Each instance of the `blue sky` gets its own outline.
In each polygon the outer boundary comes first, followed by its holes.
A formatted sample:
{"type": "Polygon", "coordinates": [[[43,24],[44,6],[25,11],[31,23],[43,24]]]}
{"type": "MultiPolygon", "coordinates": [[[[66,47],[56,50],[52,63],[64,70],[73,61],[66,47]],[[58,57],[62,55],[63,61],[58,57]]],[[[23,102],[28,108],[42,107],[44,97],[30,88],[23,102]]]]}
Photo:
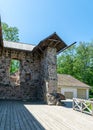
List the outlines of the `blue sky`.
{"type": "Polygon", "coordinates": [[[38,44],[39,42],[40,41],[54,32],[58,32],[57,33],[68,45],[74,42],[75,41],[79,42],[80,41],[92,41],[93,39],[93,0],[0,0],[0,12],[2,19],[2,21],[7,23],[10,26],[16,26],[19,30],[19,34],[20,42],[35,44],[38,44]]]}

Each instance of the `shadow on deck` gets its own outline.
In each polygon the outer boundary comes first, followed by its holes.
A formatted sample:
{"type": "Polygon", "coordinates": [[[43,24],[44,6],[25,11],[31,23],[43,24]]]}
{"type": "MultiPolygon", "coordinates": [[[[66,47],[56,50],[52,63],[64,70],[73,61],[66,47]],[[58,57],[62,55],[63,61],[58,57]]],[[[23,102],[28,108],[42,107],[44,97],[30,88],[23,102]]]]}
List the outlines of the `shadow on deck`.
{"type": "Polygon", "coordinates": [[[49,105],[39,104],[39,102],[31,102],[13,101],[0,101],[0,130],[93,130],[93,117],[86,114],[75,111],[74,110],[70,108],[70,109],[66,107],[60,106],[49,105]]]}
{"type": "Polygon", "coordinates": [[[24,104],[32,104],[30,105],[34,104],[37,105],[35,104],[39,104],[39,102],[34,103],[17,101],[2,101],[1,99],[0,104],[0,130],[45,130],[45,129],[33,115],[34,114],[30,114],[32,113],[28,111],[24,104]]]}

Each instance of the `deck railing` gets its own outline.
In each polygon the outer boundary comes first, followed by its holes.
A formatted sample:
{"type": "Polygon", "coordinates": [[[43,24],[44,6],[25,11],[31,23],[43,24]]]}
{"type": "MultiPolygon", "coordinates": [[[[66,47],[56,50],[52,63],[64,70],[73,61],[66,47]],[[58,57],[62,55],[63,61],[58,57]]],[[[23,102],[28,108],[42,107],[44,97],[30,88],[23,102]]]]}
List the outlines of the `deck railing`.
{"type": "Polygon", "coordinates": [[[77,111],[83,112],[88,114],[93,115],[93,101],[85,100],[81,99],[73,98],[73,109],[75,110],[79,110],[77,111]]]}

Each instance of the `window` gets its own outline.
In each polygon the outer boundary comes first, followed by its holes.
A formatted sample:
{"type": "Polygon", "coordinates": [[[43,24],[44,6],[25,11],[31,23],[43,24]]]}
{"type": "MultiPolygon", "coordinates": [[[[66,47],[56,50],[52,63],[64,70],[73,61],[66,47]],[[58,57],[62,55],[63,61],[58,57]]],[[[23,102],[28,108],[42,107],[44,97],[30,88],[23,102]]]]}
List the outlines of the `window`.
{"type": "Polygon", "coordinates": [[[26,73],[25,80],[26,78],[26,82],[27,81],[31,80],[31,74],[30,73],[26,73]]]}
{"type": "Polygon", "coordinates": [[[16,72],[20,71],[20,62],[21,61],[17,60],[12,59],[10,65],[10,74],[12,74],[16,72]]]}
{"type": "Polygon", "coordinates": [[[15,86],[16,84],[16,86],[20,84],[20,61],[18,60],[12,59],[10,65],[10,81],[12,86],[15,86]]]}

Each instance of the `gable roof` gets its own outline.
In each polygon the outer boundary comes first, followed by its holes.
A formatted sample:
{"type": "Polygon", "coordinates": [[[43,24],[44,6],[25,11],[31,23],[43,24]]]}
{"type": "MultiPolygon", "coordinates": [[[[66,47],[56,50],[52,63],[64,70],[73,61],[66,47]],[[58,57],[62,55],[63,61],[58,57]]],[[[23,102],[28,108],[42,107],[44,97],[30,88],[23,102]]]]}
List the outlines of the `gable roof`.
{"type": "Polygon", "coordinates": [[[40,41],[40,43],[36,46],[30,44],[26,44],[18,42],[3,41],[2,33],[1,20],[1,16],[0,19],[0,47],[3,48],[3,47],[6,48],[14,49],[23,50],[27,51],[38,52],[38,54],[42,54],[44,50],[48,47],[51,47],[56,48],[58,54],[58,52],[59,52],[66,47],[67,47],[66,43],[56,34],[56,32],[44,39],[45,40],[40,41]]]}
{"type": "Polygon", "coordinates": [[[57,52],[58,54],[58,52],[66,47],[67,47],[66,43],[58,36],[56,32],[55,32],[43,40],[41,41],[40,42],[33,50],[33,52],[38,51],[40,53],[41,53],[48,47],[52,47],[56,48],[57,52]]]}
{"type": "Polygon", "coordinates": [[[58,86],[61,87],[63,86],[66,87],[64,86],[69,87],[74,87],[85,88],[89,88],[91,87],[86,84],[78,80],[70,75],[64,74],[57,74],[58,78],[58,86]]]}
{"type": "Polygon", "coordinates": [[[53,33],[53,34],[41,41],[40,42],[37,46],[29,44],[22,43],[18,42],[7,41],[3,41],[3,47],[6,48],[15,49],[28,51],[37,52],[40,54],[42,54],[47,47],[53,47],[57,49],[57,53],[58,52],[68,46],[66,44],[56,33],[53,33]]]}

